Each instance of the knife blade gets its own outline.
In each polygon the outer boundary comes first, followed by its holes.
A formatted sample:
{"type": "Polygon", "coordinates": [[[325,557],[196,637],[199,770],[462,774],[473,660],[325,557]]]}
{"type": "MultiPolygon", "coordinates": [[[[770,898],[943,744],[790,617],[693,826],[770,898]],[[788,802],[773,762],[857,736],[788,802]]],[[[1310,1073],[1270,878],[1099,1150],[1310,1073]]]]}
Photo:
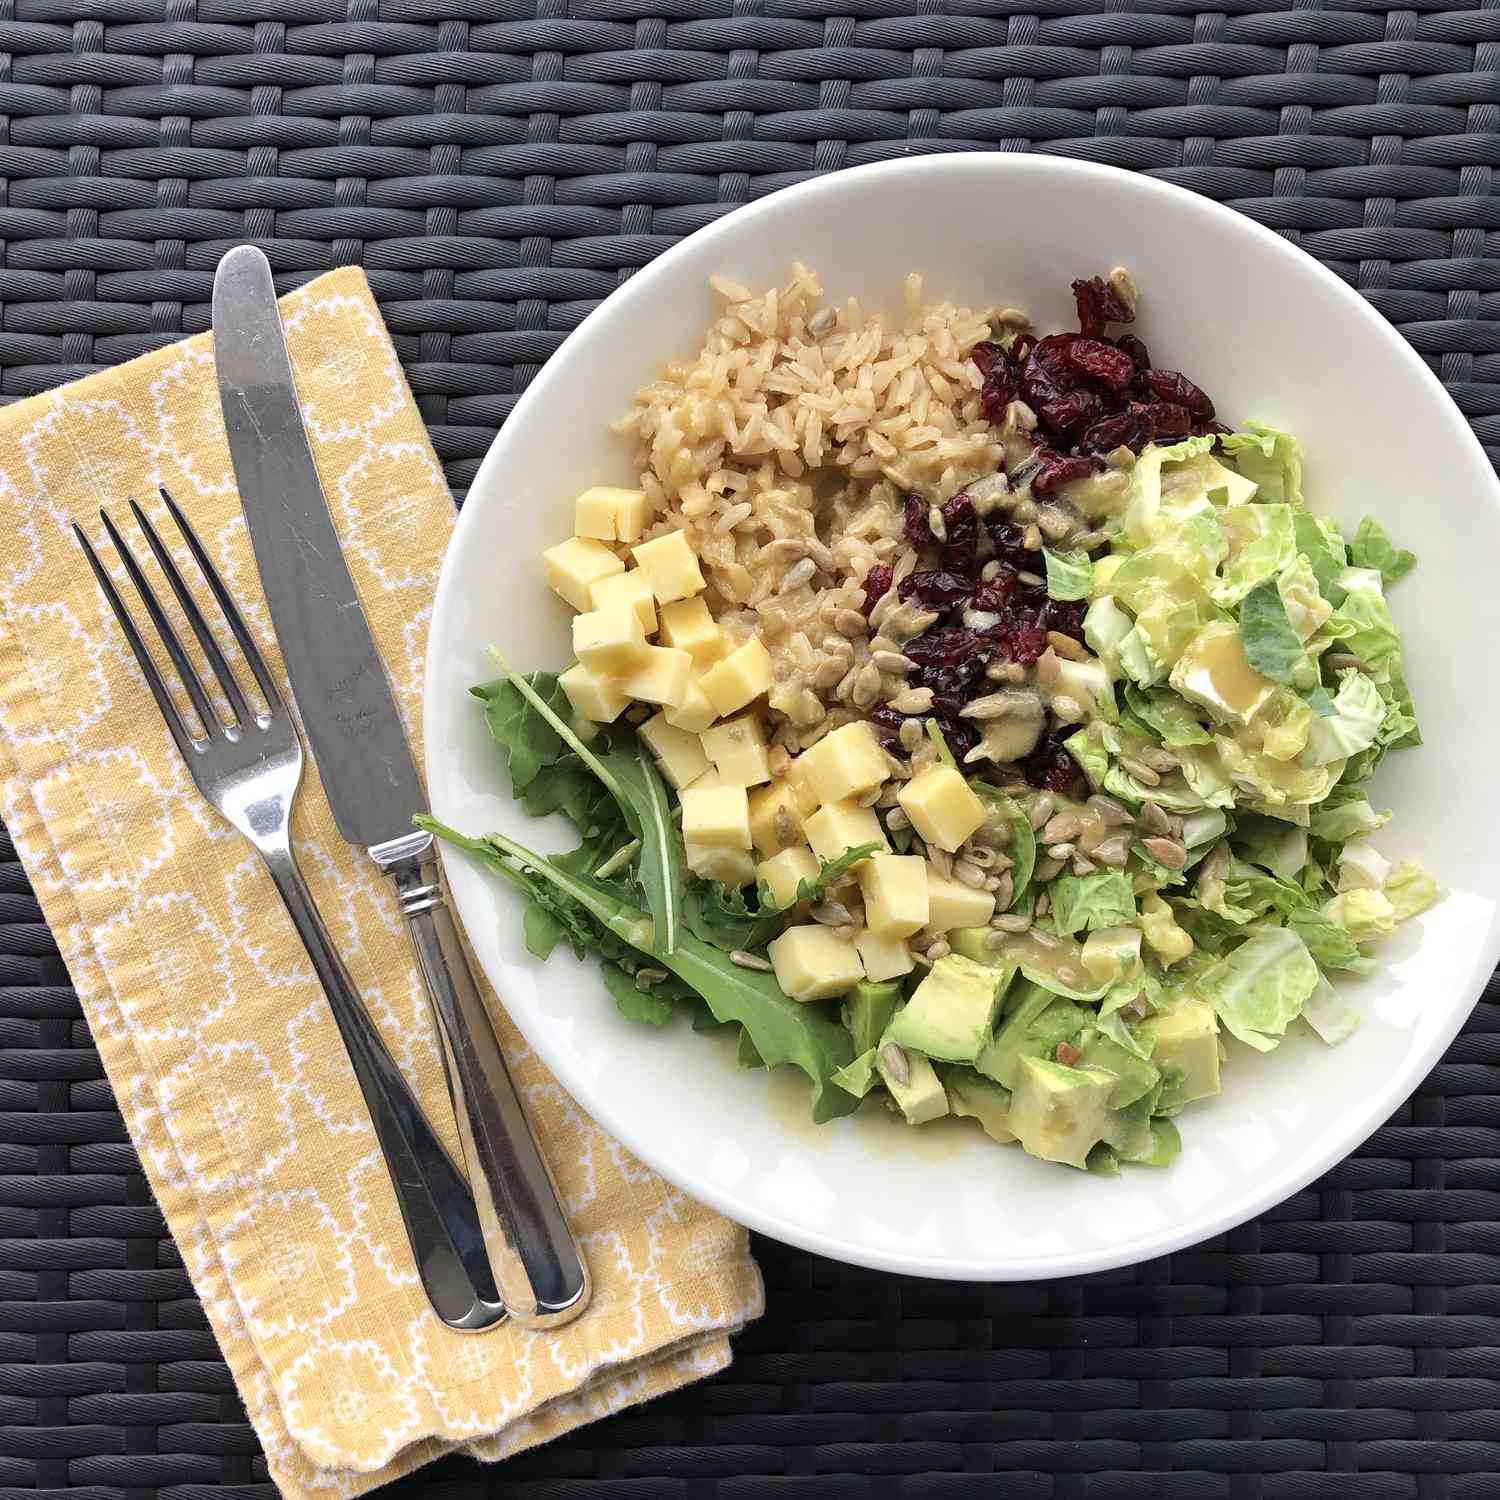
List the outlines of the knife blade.
{"type": "Polygon", "coordinates": [[[212,305],[216,372],[233,470],[272,621],[315,761],[340,832],[349,843],[365,848],[396,888],[443,1049],[461,1143],[497,1287],[512,1317],[529,1326],[555,1327],[582,1312],[589,1295],[589,1277],[548,1170],[525,1118],[442,892],[432,838],[410,821],[427,804],[392,693],[340,544],[306,431],[267,259],[255,246],[239,246],[224,256],[215,277],[212,305]]]}

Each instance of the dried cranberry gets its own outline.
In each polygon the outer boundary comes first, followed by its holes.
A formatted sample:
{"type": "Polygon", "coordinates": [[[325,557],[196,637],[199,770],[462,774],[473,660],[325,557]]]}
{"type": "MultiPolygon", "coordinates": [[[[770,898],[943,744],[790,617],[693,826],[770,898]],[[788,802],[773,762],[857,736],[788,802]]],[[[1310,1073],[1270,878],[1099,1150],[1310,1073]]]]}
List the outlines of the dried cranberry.
{"type": "Polygon", "coordinates": [[[1043,736],[1030,756],[1023,763],[1023,773],[1030,784],[1049,791],[1066,793],[1072,790],[1080,778],[1079,768],[1063,743],[1065,735],[1054,730],[1043,736]]]}
{"type": "Polygon", "coordinates": [[[893,573],[892,566],[877,563],[868,570],[863,583],[865,594],[864,612],[867,618],[880,598],[890,589],[893,573]]]}
{"type": "Polygon", "coordinates": [[[1130,356],[1138,372],[1144,372],[1152,366],[1148,348],[1140,338],[1132,334],[1124,334],[1116,340],[1117,347],[1130,356]]]}
{"type": "Polygon", "coordinates": [[[1083,624],[1087,606],[1085,600],[1069,601],[1049,599],[1043,610],[1042,621],[1046,628],[1081,640],[1083,629],[1083,624]]]}
{"type": "Polygon", "coordinates": [[[1074,333],[1059,333],[1049,335],[1036,342],[1027,363],[1023,378],[1027,381],[1049,380],[1062,390],[1079,388],[1083,379],[1081,373],[1071,367],[1064,355],[1070,345],[1081,340],[1081,335],[1074,333]]]}
{"type": "Polygon", "coordinates": [[[1162,369],[1148,369],[1142,376],[1144,385],[1159,402],[1181,405],[1194,417],[1202,421],[1212,420],[1216,414],[1213,403],[1203,390],[1179,372],[1162,369]]]}
{"type": "Polygon", "coordinates": [[[1133,321],[1134,315],[1125,305],[1113,287],[1101,277],[1072,281],[1080,329],[1086,336],[1097,337],[1102,333],[1106,322],[1128,323],[1133,321]]]}
{"type": "Polygon", "coordinates": [[[1061,358],[1065,365],[1077,373],[1115,392],[1125,391],[1136,374],[1136,365],[1129,354],[1111,344],[1096,338],[1081,337],[1072,340],[1061,349],[1061,358]]]}
{"type": "Polygon", "coordinates": [[[1036,345],[1037,341],[1034,335],[1027,333],[1023,333],[1016,336],[1012,341],[1009,351],[1009,357],[1012,363],[1018,367],[1026,363],[1029,359],[1036,345]]]}
{"type": "Polygon", "coordinates": [[[1185,406],[1168,402],[1156,402],[1144,408],[1144,415],[1151,425],[1156,438],[1186,435],[1193,426],[1191,415],[1185,406]]]}
{"type": "Polygon", "coordinates": [[[1008,361],[1004,349],[997,343],[990,341],[981,341],[972,348],[970,357],[978,368],[982,377],[988,377],[995,368],[1005,366],[1008,361]]]}
{"type": "Polygon", "coordinates": [[[975,632],[961,625],[946,628],[930,629],[908,641],[903,648],[903,653],[920,667],[952,667],[984,650],[975,632]]]}
{"type": "Polygon", "coordinates": [[[1007,607],[1016,588],[1017,574],[1012,567],[1002,565],[993,579],[982,582],[972,599],[974,609],[999,613],[1007,607]]]}
{"type": "Polygon", "coordinates": [[[1203,424],[1203,431],[1207,434],[1219,436],[1226,436],[1232,434],[1232,429],[1219,421],[1215,420],[1203,424]]]}
{"type": "Polygon", "coordinates": [[[1000,560],[1016,571],[1025,571],[1030,568],[1034,559],[1031,553],[1025,548],[1021,529],[1009,522],[997,521],[990,523],[988,528],[994,550],[1000,560]]]}
{"type": "Polygon", "coordinates": [[[1047,648],[1046,627],[1038,618],[1021,616],[1002,627],[1002,638],[1011,660],[1024,666],[1033,666],[1047,648]]]}
{"type": "Polygon", "coordinates": [[[1141,449],[1151,441],[1152,429],[1141,413],[1132,410],[1103,418],[1087,427],[1078,439],[1077,446],[1081,451],[1092,453],[1106,453],[1122,446],[1137,450],[1141,449]]]}
{"type": "Polygon", "coordinates": [[[1060,486],[1093,473],[1098,465],[1097,460],[1087,456],[1065,456],[1049,450],[1042,455],[1042,466],[1032,481],[1031,487],[1033,495],[1043,498],[1051,497],[1060,486]]]}
{"type": "Polygon", "coordinates": [[[872,710],[870,718],[877,727],[893,734],[899,734],[900,728],[906,717],[887,703],[881,703],[872,710]]]}
{"type": "Polygon", "coordinates": [[[1058,439],[1068,439],[1078,430],[1085,429],[1105,413],[1104,399],[1092,391],[1079,390],[1065,395],[1038,408],[1039,421],[1058,439]]]}
{"type": "Polygon", "coordinates": [[[975,586],[973,579],[959,574],[939,569],[916,572],[907,576],[899,585],[899,596],[902,601],[913,600],[923,609],[945,612],[960,605],[970,597],[975,586]]]}
{"type": "Polygon", "coordinates": [[[929,506],[918,494],[910,493],[906,498],[904,510],[904,534],[909,544],[918,549],[931,545],[935,541],[928,522],[929,506]]]}
{"type": "Polygon", "coordinates": [[[980,733],[971,721],[956,717],[941,717],[938,722],[950,751],[956,760],[961,764],[968,753],[980,743],[980,733]]]}
{"type": "Polygon", "coordinates": [[[955,573],[971,574],[977,571],[978,518],[970,501],[962,490],[945,502],[941,509],[946,535],[942,548],[942,565],[945,570],[955,573]]]}
{"type": "Polygon", "coordinates": [[[1019,388],[1017,373],[1007,364],[999,364],[985,376],[980,395],[981,407],[987,420],[998,426],[1004,421],[1007,406],[1016,398],[1019,388]]]}

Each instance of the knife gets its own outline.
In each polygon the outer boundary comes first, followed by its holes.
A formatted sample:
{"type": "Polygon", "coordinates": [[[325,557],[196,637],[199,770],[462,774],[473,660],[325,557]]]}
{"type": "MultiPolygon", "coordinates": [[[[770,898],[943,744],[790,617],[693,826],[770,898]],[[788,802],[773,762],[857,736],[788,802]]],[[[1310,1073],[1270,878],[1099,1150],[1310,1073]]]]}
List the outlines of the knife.
{"type": "Polygon", "coordinates": [[[216,371],[233,469],[271,617],[305,730],[340,833],[351,844],[364,848],[395,887],[440,1040],[463,1153],[497,1289],[512,1318],[527,1327],[557,1327],[581,1314],[590,1296],[589,1274],[520,1103],[442,890],[434,838],[411,823],[427,803],[378,653],[345,560],[304,428],[269,263],[261,250],[245,244],[225,254],[215,276],[212,307],[216,371]]]}

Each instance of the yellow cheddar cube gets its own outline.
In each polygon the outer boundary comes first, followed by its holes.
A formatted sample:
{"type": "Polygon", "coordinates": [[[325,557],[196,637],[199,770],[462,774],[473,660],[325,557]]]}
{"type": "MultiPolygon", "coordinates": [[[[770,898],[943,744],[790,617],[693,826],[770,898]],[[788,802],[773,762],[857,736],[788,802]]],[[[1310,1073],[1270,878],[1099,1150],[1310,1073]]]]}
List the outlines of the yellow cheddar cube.
{"type": "Polygon", "coordinates": [[[767,950],[778,983],[787,996],[800,1001],[813,1001],[843,995],[866,976],[854,943],[836,937],[828,927],[817,925],[791,927],[768,945],[767,950]]]}
{"type": "Polygon", "coordinates": [[[594,610],[576,615],[573,619],[572,635],[575,655],[582,664],[597,672],[627,675],[645,663],[648,648],[639,617],[628,605],[618,605],[606,610],[594,610]]]}
{"type": "Polygon", "coordinates": [[[543,552],[544,575],[549,586],[577,610],[586,611],[592,607],[592,586],[603,579],[625,571],[624,563],[602,542],[588,538],[573,537],[543,552]]]}
{"type": "Polygon", "coordinates": [[[864,899],[866,924],[871,933],[883,938],[904,938],[929,924],[929,907],[926,860],[914,855],[879,854],[857,866],[859,882],[864,899]]]}
{"type": "Polygon", "coordinates": [[[923,840],[945,851],[953,852],[984,823],[985,808],[958,770],[945,765],[932,765],[921,771],[902,787],[898,795],[898,802],[923,840]]]}
{"type": "Polygon", "coordinates": [[[866,929],[855,936],[854,943],[869,981],[876,982],[898,978],[911,972],[916,965],[904,938],[881,937],[866,929]]]}
{"type": "Polygon", "coordinates": [[[716,711],[702,690],[701,683],[698,678],[690,678],[681,703],[666,710],[668,721],[676,727],[695,733],[700,733],[710,727],[718,717],[716,711]]]}
{"type": "Polygon", "coordinates": [[[683,840],[709,846],[749,850],[751,846],[747,795],[743,787],[725,785],[711,788],[690,787],[679,793],[682,809],[683,840]]]}
{"type": "Polygon", "coordinates": [[[596,672],[580,663],[560,675],[558,681],[565,693],[574,712],[578,717],[601,723],[613,722],[628,705],[629,700],[617,678],[596,672]]]}
{"type": "Polygon", "coordinates": [[[986,926],[994,914],[995,898],[992,893],[970,887],[955,879],[941,874],[930,865],[927,870],[927,884],[929,907],[928,927],[935,932],[948,932],[958,928],[986,926]]]}
{"type": "Polygon", "coordinates": [[[861,796],[883,783],[890,773],[885,755],[868,721],[856,721],[834,730],[804,752],[800,759],[807,788],[823,804],[861,796]]]}
{"type": "Polygon", "coordinates": [[[708,769],[708,761],[697,736],[670,725],[663,714],[659,713],[640,727],[639,734],[654,756],[666,780],[679,791],[693,783],[708,769]]]}
{"type": "Polygon", "coordinates": [[[644,663],[623,679],[622,687],[629,696],[653,704],[674,707],[682,702],[686,695],[691,676],[691,658],[683,651],[647,645],[644,663]]]}
{"type": "Polygon", "coordinates": [[[648,636],[658,629],[657,615],[654,597],[644,576],[637,570],[610,575],[593,584],[591,590],[592,609],[601,610],[623,604],[631,607],[640,619],[643,631],[648,636]]]}
{"type": "Polygon", "coordinates": [[[757,876],[751,854],[747,850],[705,845],[685,840],[687,867],[702,879],[716,880],[726,886],[737,887],[752,883],[757,876]]]}
{"type": "Polygon", "coordinates": [[[796,790],[800,807],[804,816],[816,811],[820,804],[819,799],[809,783],[809,769],[805,763],[805,756],[794,757],[786,773],[786,779],[796,790]]]}
{"type": "Polygon", "coordinates": [[[637,541],[643,532],[649,512],[649,506],[644,490],[603,486],[594,486],[580,494],[575,503],[575,531],[578,536],[631,543],[637,541]]]}
{"type": "Polygon", "coordinates": [[[698,558],[683,531],[674,531],[648,542],[639,544],[632,549],[637,564],[646,577],[658,602],[664,604],[688,598],[702,590],[705,585],[698,558]]]}
{"type": "Polygon", "coordinates": [[[878,818],[873,809],[860,806],[852,800],[828,804],[806,819],[805,832],[814,851],[824,860],[836,859],[850,849],[869,843],[876,843],[881,850],[888,850],[889,846],[878,818]]]}
{"type": "Polygon", "coordinates": [[[700,738],[703,751],[714,764],[727,784],[736,784],[747,787],[760,785],[770,779],[767,744],[763,727],[758,716],[753,713],[746,713],[717,724],[701,733],[700,738]]]}
{"type": "Polygon", "coordinates": [[[751,639],[703,673],[701,684],[704,692],[720,716],[731,715],[771,688],[772,666],[769,654],[758,639],[751,639]]]}
{"type": "Polygon", "coordinates": [[[660,612],[661,643],[688,651],[702,668],[710,665],[722,655],[725,643],[723,633],[710,615],[706,602],[700,595],[663,605],[660,612]]]}
{"type": "Polygon", "coordinates": [[[798,890],[803,881],[816,879],[820,868],[820,862],[807,845],[803,843],[784,849],[764,860],[756,867],[757,880],[764,886],[773,903],[779,907],[791,906],[797,899],[798,890]]]}
{"type": "Polygon", "coordinates": [[[802,838],[804,819],[796,789],[787,781],[773,781],[770,785],[758,787],[749,797],[751,832],[755,847],[765,855],[773,855],[802,838]]]}
{"type": "Polygon", "coordinates": [[[699,790],[721,787],[727,784],[716,769],[711,766],[690,784],[692,789],[699,790]]]}

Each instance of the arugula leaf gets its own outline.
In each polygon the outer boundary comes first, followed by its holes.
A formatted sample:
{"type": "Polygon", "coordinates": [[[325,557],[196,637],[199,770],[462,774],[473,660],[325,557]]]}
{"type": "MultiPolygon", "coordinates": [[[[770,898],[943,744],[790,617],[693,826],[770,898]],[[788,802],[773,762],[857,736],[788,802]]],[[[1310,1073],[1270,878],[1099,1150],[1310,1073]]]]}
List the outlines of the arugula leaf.
{"type": "Polygon", "coordinates": [[[1092,563],[1087,553],[1081,551],[1059,552],[1044,548],[1047,591],[1050,598],[1063,601],[1072,601],[1089,599],[1092,587],[1092,563]]]}
{"type": "Polygon", "coordinates": [[[633,976],[617,965],[606,961],[601,965],[605,985],[621,1014],[628,1019],[660,1027],[671,1019],[677,1009],[673,1000],[669,995],[658,993],[657,987],[643,988],[638,986],[633,976]]]}
{"type": "Polygon", "coordinates": [[[1381,573],[1383,581],[1388,584],[1405,576],[1416,564],[1417,559],[1411,551],[1396,548],[1390,536],[1378,522],[1367,516],[1361,522],[1348,552],[1351,566],[1376,569],[1381,573]]]}
{"type": "MultiPolygon", "coordinates": [[[[657,961],[702,998],[717,1021],[740,1023],[758,1055],[770,1066],[787,1062],[801,1069],[812,1082],[812,1118],[819,1123],[851,1111],[859,1102],[832,1083],[832,1075],[853,1059],[850,1033],[816,1006],[794,1002],[778,986],[772,974],[738,967],[716,948],[685,931],[671,953],[657,956],[657,961]]],[[[423,815],[417,824],[480,858],[488,867],[531,894],[548,885],[605,932],[635,949],[651,953],[651,919],[607,884],[565,870],[500,833],[472,840],[423,815]]]]}
{"type": "Polygon", "coordinates": [[[1239,626],[1247,662],[1255,670],[1274,681],[1289,684],[1293,682],[1297,667],[1305,658],[1304,647],[1290,623],[1283,600],[1274,580],[1267,579],[1253,588],[1245,597],[1240,609],[1239,626]]]}

